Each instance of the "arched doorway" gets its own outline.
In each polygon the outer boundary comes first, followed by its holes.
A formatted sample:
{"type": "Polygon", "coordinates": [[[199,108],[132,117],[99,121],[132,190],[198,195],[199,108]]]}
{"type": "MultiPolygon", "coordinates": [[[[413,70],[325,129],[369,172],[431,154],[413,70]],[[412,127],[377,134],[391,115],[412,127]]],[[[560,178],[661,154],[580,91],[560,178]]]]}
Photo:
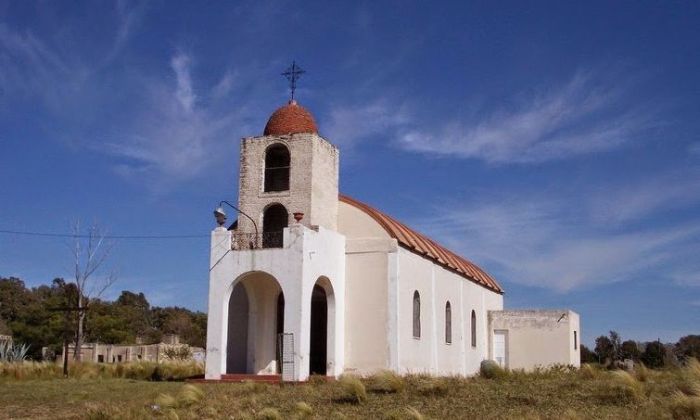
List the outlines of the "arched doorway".
{"type": "Polygon", "coordinates": [[[264,211],[263,218],[263,248],[275,248],[283,246],[283,229],[288,226],[289,215],[285,207],[280,204],[273,204],[264,211]]]}
{"type": "Polygon", "coordinates": [[[316,285],[313,287],[311,302],[311,318],[310,341],[310,349],[309,372],[312,375],[326,375],[327,371],[327,338],[328,316],[328,306],[326,293],[323,287],[316,285]]]}
{"type": "Polygon", "coordinates": [[[284,296],[281,291],[278,296],[277,302],[276,325],[276,334],[277,338],[276,347],[277,369],[277,373],[282,373],[282,347],[281,336],[284,332],[284,317],[285,301],[284,296]]]}
{"type": "Polygon", "coordinates": [[[281,304],[282,314],[284,310],[284,297],[280,285],[274,277],[264,272],[249,272],[240,277],[235,283],[229,299],[228,314],[226,358],[226,373],[233,374],[272,374],[277,372],[278,361],[277,356],[277,332],[283,330],[284,316],[279,314],[281,304]]]}
{"type": "Polygon", "coordinates": [[[249,302],[247,293],[243,284],[239,281],[233,289],[229,302],[228,342],[226,360],[226,373],[247,373],[248,347],[249,302]]]}

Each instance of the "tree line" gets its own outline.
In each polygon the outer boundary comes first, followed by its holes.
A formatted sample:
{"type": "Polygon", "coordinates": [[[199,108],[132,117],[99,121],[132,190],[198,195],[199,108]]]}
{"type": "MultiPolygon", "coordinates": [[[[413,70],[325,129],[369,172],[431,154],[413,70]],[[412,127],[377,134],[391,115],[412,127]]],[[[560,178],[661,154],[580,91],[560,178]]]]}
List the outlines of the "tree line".
{"type": "Polygon", "coordinates": [[[621,335],[611,330],[607,336],[602,335],[595,339],[595,347],[592,351],[584,345],[580,345],[581,363],[599,363],[611,367],[615,367],[627,360],[644,363],[647,367],[657,368],[676,365],[692,357],[700,360],[700,335],[690,335],[682,337],[675,343],[663,343],[659,340],[648,342],[637,342],[633,340],[622,341],[621,335]]]}
{"type": "MultiPolygon", "coordinates": [[[[51,284],[28,288],[21,279],[13,277],[0,277],[0,334],[12,335],[14,341],[30,345],[29,356],[36,361],[42,357],[42,347],[47,347],[52,354],[60,353],[65,339],[72,343],[76,342],[76,334],[80,313],[64,310],[74,306],[78,295],[75,285],[60,278],[54,279],[51,284]]],[[[205,347],[207,314],[178,307],[163,307],[151,306],[144,294],[122,291],[116,300],[93,299],[88,310],[84,312],[84,326],[81,341],[109,344],[134,344],[139,338],[144,344],[159,343],[164,334],[179,334],[181,342],[200,347],[205,347]]]]}

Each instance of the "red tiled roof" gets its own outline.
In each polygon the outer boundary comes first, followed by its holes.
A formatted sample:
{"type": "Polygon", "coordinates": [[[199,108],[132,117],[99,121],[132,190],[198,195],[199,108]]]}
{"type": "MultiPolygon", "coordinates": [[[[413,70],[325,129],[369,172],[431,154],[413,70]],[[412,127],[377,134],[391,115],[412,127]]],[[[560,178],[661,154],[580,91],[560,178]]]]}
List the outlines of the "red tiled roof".
{"type": "Polygon", "coordinates": [[[270,117],[264,129],[264,135],[282,135],[300,133],[317,133],[318,131],[316,124],[313,117],[309,111],[292,100],[286,105],[276,110],[270,117]]]}
{"type": "Polygon", "coordinates": [[[440,245],[423,234],[419,233],[393,218],[363,203],[344,195],[340,195],[339,200],[362,210],[382,226],[391,237],[396,239],[401,246],[415,253],[430,259],[452,271],[457,273],[466,278],[498,293],[504,293],[502,289],[495,279],[473,263],[440,245]]]}

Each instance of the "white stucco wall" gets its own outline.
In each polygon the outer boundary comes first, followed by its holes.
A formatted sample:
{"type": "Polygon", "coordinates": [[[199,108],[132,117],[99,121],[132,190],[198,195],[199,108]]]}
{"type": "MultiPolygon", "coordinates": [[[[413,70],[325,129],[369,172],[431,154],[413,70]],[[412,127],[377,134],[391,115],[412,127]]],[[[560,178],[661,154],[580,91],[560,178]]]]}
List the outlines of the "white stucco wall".
{"type": "MultiPolygon", "coordinates": [[[[310,320],[311,295],[313,287],[321,276],[328,278],[333,288],[332,311],[328,318],[328,351],[327,358],[329,375],[339,375],[343,370],[344,361],[345,287],[345,238],[338,233],[321,228],[317,232],[297,223],[284,230],[284,247],[279,249],[231,250],[231,232],[219,227],[212,233],[207,334],[207,353],[205,378],[218,380],[226,371],[226,360],[228,313],[228,302],[235,284],[251,273],[264,272],[273,277],[278,283],[284,294],[285,300],[284,332],[294,334],[295,350],[295,378],[300,381],[308,377],[309,361],[310,320]]],[[[274,350],[273,311],[265,311],[257,314],[265,318],[256,320],[252,327],[263,325],[273,338],[251,339],[255,356],[255,368],[266,367],[274,350]]],[[[262,289],[259,295],[272,301],[269,305],[274,305],[275,294],[271,290],[262,289]]]]}
{"type": "Polygon", "coordinates": [[[507,341],[506,345],[507,359],[507,367],[511,369],[518,369],[531,370],[538,366],[544,367],[556,364],[580,366],[580,333],[579,314],[569,310],[508,310],[489,312],[491,334],[497,330],[507,331],[507,341]],[[578,343],[574,349],[574,330],[578,335],[578,343]]]}
{"type": "Polygon", "coordinates": [[[346,294],[345,299],[346,307],[345,340],[346,371],[361,374],[366,374],[389,367],[389,345],[387,338],[389,308],[388,301],[388,281],[390,262],[390,256],[395,254],[397,247],[396,242],[369,216],[357,208],[346,203],[339,202],[338,230],[346,237],[346,294]]]}
{"type": "Polygon", "coordinates": [[[398,255],[398,354],[398,370],[402,373],[415,373],[420,372],[443,375],[470,375],[478,372],[480,362],[488,357],[487,310],[500,310],[503,306],[502,296],[441,267],[430,260],[403,248],[399,248],[398,255]],[[417,339],[413,337],[412,321],[413,317],[413,295],[416,290],[420,293],[421,305],[421,338],[417,339]],[[448,299],[452,307],[452,344],[445,343],[445,304],[448,299]],[[470,315],[473,309],[476,313],[477,337],[477,347],[471,347],[470,315]]]}

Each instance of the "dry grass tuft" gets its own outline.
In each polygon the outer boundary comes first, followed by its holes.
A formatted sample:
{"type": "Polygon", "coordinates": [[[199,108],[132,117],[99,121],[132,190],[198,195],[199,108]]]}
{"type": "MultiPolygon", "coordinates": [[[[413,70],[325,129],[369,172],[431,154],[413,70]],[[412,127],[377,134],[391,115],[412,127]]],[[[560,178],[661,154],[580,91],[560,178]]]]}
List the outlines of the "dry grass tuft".
{"type": "MultiPolygon", "coordinates": [[[[94,379],[123,378],[141,380],[161,381],[180,380],[204,374],[203,364],[195,362],[167,362],[159,363],[142,361],[114,364],[104,364],[88,362],[71,363],[69,367],[69,377],[85,380],[94,379]]],[[[29,380],[59,378],[63,377],[62,365],[52,362],[38,362],[26,361],[21,363],[0,363],[0,378],[10,378],[18,380],[29,380]]]]}
{"type": "Polygon", "coordinates": [[[700,397],[696,396],[689,396],[680,391],[676,391],[670,396],[668,407],[670,412],[674,419],[700,419],[700,397]]]}
{"type": "Polygon", "coordinates": [[[342,375],[338,382],[341,388],[342,394],[339,400],[350,403],[361,404],[367,400],[367,393],[364,385],[359,378],[348,375],[342,375]]]}
{"type": "Polygon", "coordinates": [[[386,420],[423,420],[426,418],[414,408],[410,407],[406,407],[401,409],[397,408],[389,411],[382,417],[386,420]]]}
{"type": "Polygon", "coordinates": [[[490,360],[485,360],[481,362],[480,369],[480,376],[487,379],[502,379],[508,377],[508,371],[504,369],[495,362],[490,360]]]}
{"type": "Polygon", "coordinates": [[[636,379],[640,381],[641,382],[647,382],[652,374],[650,370],[641,362],[637,362],[634,371],[636,379]]]}
{"type": "Polygon", "coordinates": [[[438,397],[446,395],[449,391],[448,379],[441,377],[435,377],[424,375],[416,375],[407,377],[407,381],[410,385],[411,389],[421,396],[438,397]]]}
{"type": "Polygon", "coordinates": [[[264,408],[259,412],[257,413],[256,417],[257,419],[266,420],[283,420],[283,418],[279,411],[275,408],[267,407],[268,408],[264,408]]]}
{"type": "Polygon", "coordinates": [[[185,384],[178,395],[178,407],[188,407],[198,403],[204,398],[204,392],[198,387],[194,385],[190,384],[185,384]]]}
{"type": "Polygon", "coordinates": [[[242,386],[242,390],[247,393],[251,393],[253,394],[260,393],[264,392],[268,390],[268,384],[260,382],[257,382],[249,380],[245,380],[242,386]]]}
{"type": "Polygon", "coordinates": [[[686,372],[698,379],[700,379],[700,362],[696,359],[691,357],[687,361],[684,368],[686,372]]]}
{"type": "Polygon", "coordinates": [[[601,371],[597,368],[592,365],[587,363],[582,365],[578,371],[581,378],[589,380],[592,379],[597,379],[600,375],[601,371]]]}
{"type": "Polygon", "coordinates": [[[644,390],[642,384],[633,376],[629,372],[621,370],[611,371],[614,387],[619,392],[622,397],[632,401],[638,401],[644,398],[644,390]]]}
{"type": "Polygon", "coordinates": [[[311,418],[313,415],[314,411],[312,407],[308,404],[307,403],[302,401],[303,402],[297,402],[295,406],[295,414],[297,419],[302,419],[311,418]]]}
{"type": "Polygon", "coordinates": [[[159,394],[155,401],[155,404],[161,408],[172,408],[177,406],[177,399],[173,396],[169,394],[164,393],[160,393],[162,394],[159,394]]]}
{"type": "Polygon", "coordinates": [[[370,390],[374,392],[383,393],[396,393],[403,392],[406,388],[406,383],[403,377],[392,371],[387,370],[383,370],[372,376],[369,381],[370,383],[370,390]]]}

